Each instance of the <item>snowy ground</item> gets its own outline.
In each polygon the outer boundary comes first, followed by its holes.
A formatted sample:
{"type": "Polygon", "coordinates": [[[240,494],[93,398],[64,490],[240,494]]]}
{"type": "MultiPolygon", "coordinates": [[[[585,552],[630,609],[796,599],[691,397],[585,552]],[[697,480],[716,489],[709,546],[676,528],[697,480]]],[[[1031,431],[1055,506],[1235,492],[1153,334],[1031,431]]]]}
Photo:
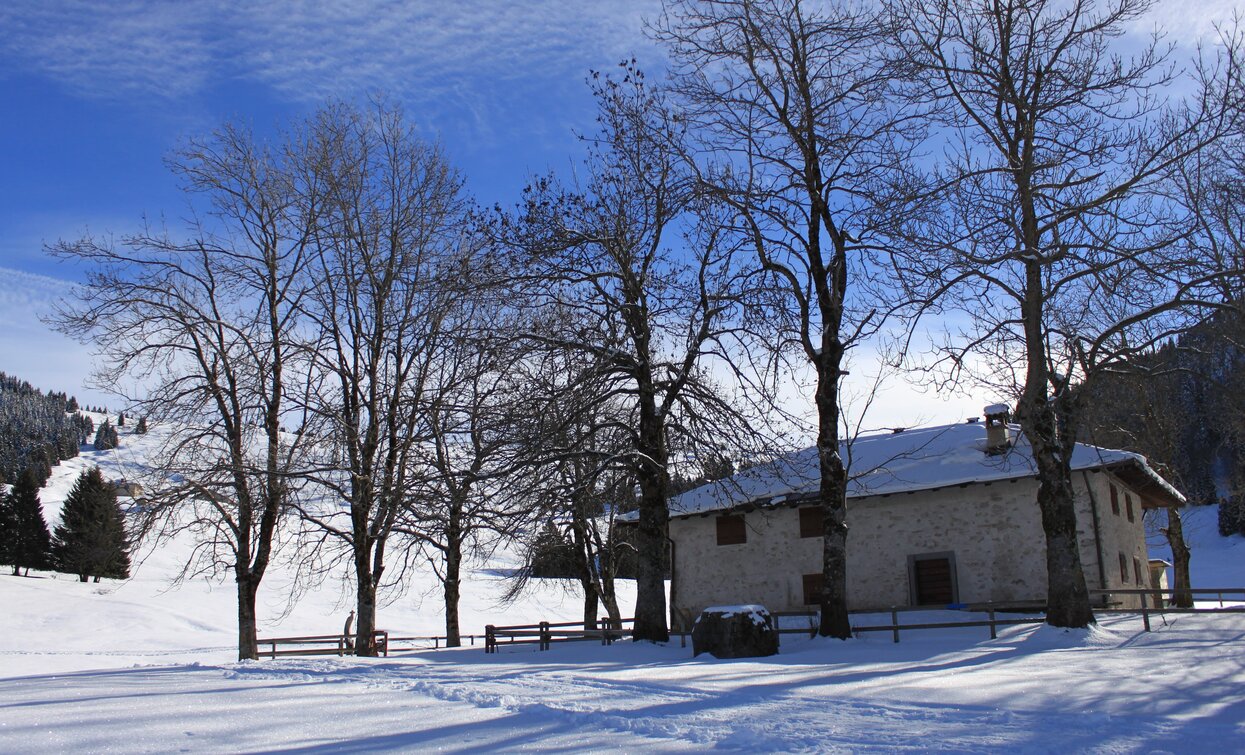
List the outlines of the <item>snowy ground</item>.
{"type": "MultiPolygon", "coordinates": [[[[385,659],[309,659],[235,663],[232,585],[193,581],[172,589],[168,581],[182,552],[175,543],[148,557],[130,581],[83,584],[63,575],[0,576],[0,752],[214,752],[607,750],[890,751],[894,750],[1176,752],[1245,752],[1245,615],[1172,615],[1145,634],[1138,619],[1107,617],[1088,632],[1062,632],[1042,626],[1013,627],[991,640],[984,628],[906,633],[897,645],[884,633],[846,642],[785,637],[779,657],[721,662],[679,646],[568,644],[543,653],[526,646],[487,656],[479,647],[385,659]]],[[[465,586],[464,627],[474,633],[488,621],[575,618],[578,598],[550,586],[510,607],[499,606],[505,563],[472,572],[465,586]]],[[[336,583],[306,591],[291,610],[278,594],[289,577],[278,570],[268,588],[263,634],[336,632],[348,608],[336,583]]],[[[1212,509],[1192,511],[1187,525],[1194,538],[1194,586],[1245,586],[1245,540],[1217,538],[1212,509]]],[[[404,633],[441,632],[437,596],[418,586],[379,614],[382,626],[404,633]]],[[[43,496],[51,520],[73,477],[88,462],[114,466],[141,456],[143,439],[131,438],[128,447],[62,464],[43,496]]]]}

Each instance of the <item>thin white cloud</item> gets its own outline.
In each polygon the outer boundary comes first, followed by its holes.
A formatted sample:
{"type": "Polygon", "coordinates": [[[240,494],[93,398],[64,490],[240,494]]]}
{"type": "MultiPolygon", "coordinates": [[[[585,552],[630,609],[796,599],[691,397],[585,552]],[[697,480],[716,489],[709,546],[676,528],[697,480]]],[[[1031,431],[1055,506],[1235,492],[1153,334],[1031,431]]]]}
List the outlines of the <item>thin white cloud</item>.
{"type": "Polygon", "coordinates": [[[545,86],[550,78],[571,73],[577,83],[589,66],[600,66],[647,46],[641,31],[642,16],[657,9],[656,0],[639,2],[538,0],[529,1],[401,2],[377,0],[240,3],[206,0],[173,3],[144,0],[124,0],[101,3],[88,0],[21,0],[0,5],[0,52],[24,68],[40,71],[81,95],[110,98],[142,94],[175,100],[236,79],[264,83],[292,101],[314,101],[378,90],[419,102],[545,86]]]}

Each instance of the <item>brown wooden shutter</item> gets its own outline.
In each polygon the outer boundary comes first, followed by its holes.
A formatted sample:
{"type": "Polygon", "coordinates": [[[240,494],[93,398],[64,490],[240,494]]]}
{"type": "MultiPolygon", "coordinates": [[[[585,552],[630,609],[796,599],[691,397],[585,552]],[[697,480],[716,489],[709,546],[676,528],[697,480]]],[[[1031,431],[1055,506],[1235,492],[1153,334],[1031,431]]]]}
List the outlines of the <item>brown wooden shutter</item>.
{"type": "Polygon", "coordinates": [[[747,543],[747,535],[744,515],[722,515],[717,518],[717,544],[721,546],[747,543]]]}
{"type": "Polygon", "coordinates": [[[1127,560],[1127,556],[1122,552],[1118,554],[1119,562],[1120,576],[1121,582],[1125,584],[1129,582],[1127,560]]]}
{"type": "Polygon", "coordinates": [[[1114,484],[1110,484],[1109,488],[1112,513],[1118,516],[1120,513],[1118,490],[1114,484]]]}
{"type": "Polygon", "coordinates": [[[824,533],[823,524],[823,513],[821,507],[805,507],[799,509],[799,534],[800,538],[807,538],[822,537],[824,533]]]}

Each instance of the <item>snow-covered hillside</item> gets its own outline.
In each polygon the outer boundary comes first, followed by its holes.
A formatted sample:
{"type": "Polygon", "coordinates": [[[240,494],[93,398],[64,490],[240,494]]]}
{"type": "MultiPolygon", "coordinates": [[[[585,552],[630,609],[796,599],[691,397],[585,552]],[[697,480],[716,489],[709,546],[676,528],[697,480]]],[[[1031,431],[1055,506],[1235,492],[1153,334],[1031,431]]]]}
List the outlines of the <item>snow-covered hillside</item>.
{"type": "MultiPolygon", "coordinates": [[[[0,578],[0,602],[18,609],[0,613],[0,662],[6,675],[95,667],[115,667],[139,662],[201,660],[224,662],[236,657],[236,595],[231,573],[214,580],[199,578],[173,584],[193,546],[189,533],[170,542],[137,550],[132,579],[82,583],[73,575],[31,571],[30,578],[0,578]]],[[[260,636],[298,636],[339,633],[355,599],[346,571],[318,585],[297,585],[292,565],[281,561],[279,555],[260,589],[260,636]]],[[[485,623],[523,623],[582,615],[581,599],[562,582],[535,582],[531,593],[515,604],[505,605],[501,599],[510,585],[505,576],[518,564],[504,551],[486,566],[465,571],[460,612],[464,634],[482,634],[485,623]]],[[[59,521],[60,506],[80,472],[98,465],[108,479],[139,480],[164,438],[157,426],[145,435],[134,435],[132,422],[120,428],[121,446],[111,451],[88,450],[58,466],[39,495],[50,530],[59,521]]],[[[444,635],[444,623],[440,585],[426,568],[402,595],[392,594],[378,612],[378,625],[396,635],[444,635]]],[[[619,584],[623,606],[632,605],[634,582],[619,584]]],[[[91,415],[98,426],[104,415],[91,415]]]]}
{"type": "MultiPolygon", "coordinates": [[[[696,751],[712,748],[755,751],[892,751],[896,750],[1149,752],[1242,751],[1245,731],[1245,614],[1156,616],[1153,633],[1144,633],[1139,618],[1111,616],[1090,632],[1064,632],[1041,626],[1011,627],[992,640],[982,628],[905,633],[897,645],[884,633],[844,642],[785,636],[780,656],[722,662],[680,646],[569,644],[542,653],[527,645],[487,656],[479,646],[386,659],[327,658],[235,663],[233,584],[195,580],[170,584],[190,545],[175,541],[142,559],[131,580],[84,584],[67,575],[0,576],[0,751],[44,753],[76,751],[197,752],[429,750],[696,751]]],[[[551,584],[513,606],[498,606],[509,561],[471,571],[464,586],[464,631],[478,633],[486,622],[576,618],[579,597],[551,584]]],[[[336,582],[305,591],[292,606],[284,597],[292,573],[281,565],[263,587],[262,634],[337,632],[351,601],[336,582]]],[[[1213,508],[1187,512],[1195,586],[1245,587],[1245,538],[1218,538],[1213,508]]],[[[51,525],[75,475],[88,464],[101,464],[109,477],[132,477],[159,439],[123,433],[121,449],[87,453],[58,467],[42,498],[51,525]]],[[[380,625],[404,633],[441,633],[439,597],[430,578],[380,611],[380,625]]]]}

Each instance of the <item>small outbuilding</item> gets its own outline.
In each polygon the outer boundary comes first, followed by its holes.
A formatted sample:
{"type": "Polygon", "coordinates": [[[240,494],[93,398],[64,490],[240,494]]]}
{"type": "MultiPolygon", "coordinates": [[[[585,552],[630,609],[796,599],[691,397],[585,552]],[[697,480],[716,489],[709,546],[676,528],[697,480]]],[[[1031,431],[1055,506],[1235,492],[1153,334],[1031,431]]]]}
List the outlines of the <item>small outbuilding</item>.
{"type": "MultiPolygon", "coordinates": [[[[1033,458],[1018,427],[1007,422],[1006,407],[991,406],[987,420],[862,436],[841,448],[849,468],[847,568],[849,609],[860,610],[989,602],[1023,604],[1046,601],[1045,538],[1036,497],[1038,486],[1033,458]]],[[[669,534],[672,545],[671,617],[674,629],[686,632],[706,606],[761,603],[776,612],[807,610],[818,604],[821,590],[822,528],[816,448],[810,448],[683,494],[671,500],[669,534]]],[[[1147,509],[1184,505],[1184,497],[1137,454],[1077,443],[1072,463],[1081,558],[1089,588],[1108,590],[1153,587],[1143,522],[1147,509]]],[[[1131,606],[1140,600],[1134,596],[1115,596],[1113,603],[1131,606]]]]}

